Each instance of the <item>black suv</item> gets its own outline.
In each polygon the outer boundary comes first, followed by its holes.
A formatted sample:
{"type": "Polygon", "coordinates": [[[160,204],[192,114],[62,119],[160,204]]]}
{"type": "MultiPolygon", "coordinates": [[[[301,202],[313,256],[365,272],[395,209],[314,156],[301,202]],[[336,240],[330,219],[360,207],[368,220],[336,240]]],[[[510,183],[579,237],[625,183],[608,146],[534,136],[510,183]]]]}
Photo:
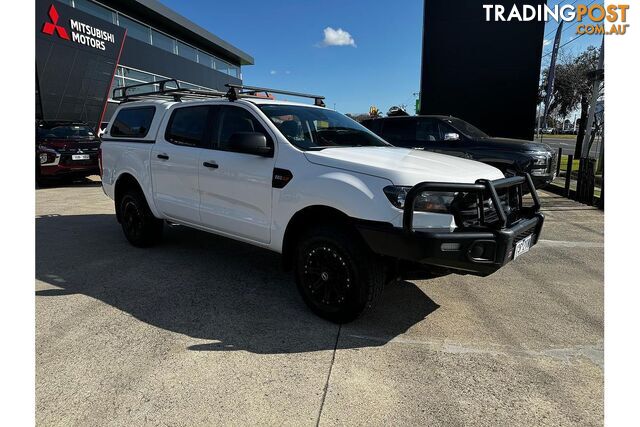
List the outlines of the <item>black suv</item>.
{"type": "Polygon", "coordinates": [[[498,167],[507,177],[529,172],[537,189],[551,182],[555,177],[557,156],[548,145],[530,141],[491,137],[465,121],[451,116],[407,116],[363,120],[362,124],[395,146],[420,149],[476,160],[498,167]]]}

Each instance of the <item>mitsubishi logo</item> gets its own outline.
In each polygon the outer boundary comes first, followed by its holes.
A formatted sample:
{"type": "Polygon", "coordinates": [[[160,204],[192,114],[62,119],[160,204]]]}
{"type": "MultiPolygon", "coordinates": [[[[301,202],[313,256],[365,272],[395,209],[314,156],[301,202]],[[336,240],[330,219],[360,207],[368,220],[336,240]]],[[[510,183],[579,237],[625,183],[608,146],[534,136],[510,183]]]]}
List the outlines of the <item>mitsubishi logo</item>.
{"type": "Polygon", "coordinates": [[[51,22],[45,22],[45,23],[41,31],[46,34],[51,35],[55,32],[57,32],[58,36],[63,39],[68,40],[70,39],[67,32],[65,28],[57,24],[59,17],[58,13],[54,5],[51,5],[48,14],[51,22]]]}

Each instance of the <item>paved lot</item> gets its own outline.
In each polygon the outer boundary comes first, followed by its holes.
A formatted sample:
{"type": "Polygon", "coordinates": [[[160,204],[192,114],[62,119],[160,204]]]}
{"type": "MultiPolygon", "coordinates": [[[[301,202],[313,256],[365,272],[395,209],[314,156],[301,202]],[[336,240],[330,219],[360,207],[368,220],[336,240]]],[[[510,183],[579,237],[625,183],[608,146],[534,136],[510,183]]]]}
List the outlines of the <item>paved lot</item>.
{"type": "Polygon", "coordinates": [[[383,304],[369,315],[342,327],[321,321],[306,310],[289,275],[279,271],[279,256],[228,240],[179,227],[168,227],[164,244],[150,250],[128,246],[114,217],[112,204],[95,184],[37,190],[36,341],[36,413],[38,425],[210,425],[214,424],[357,425],[600,425],[603,421],[603,213],[545,193],[547,222],[541,242],[532,252],[486,279],[453,275],[429,281],[405,282],[386,288],[383,304]]]}

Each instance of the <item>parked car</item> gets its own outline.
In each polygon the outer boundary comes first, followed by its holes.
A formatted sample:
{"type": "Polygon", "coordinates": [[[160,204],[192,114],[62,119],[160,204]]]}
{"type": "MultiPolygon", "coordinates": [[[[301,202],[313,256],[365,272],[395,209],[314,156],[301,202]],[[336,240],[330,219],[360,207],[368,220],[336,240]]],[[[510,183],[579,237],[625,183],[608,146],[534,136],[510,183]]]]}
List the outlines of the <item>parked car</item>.
{"type": "Polygon", "coordinates": [[[54,177],[79,178],[99,174],[98,158],[99,139],[94,133],[93,129],[85,123],[61,122],[41,122],[36,125],[36,178],[40,180],[54,177]]]}
{"type": "Polygon", "coordinates": [[[351,321],[380,298],[384,285],[398,278],[413,278],[455,273],[487,276],[529,250],[537,241],[544,223],[537,196],[529,175],[507,178],[498,169],[479,162],[423,151],[394,147],[350,118],[324,107],[321,97],[313,96],[316,106],[258,98],[256,87],[232,86],[227,95],[185,92],[157,90],[154,95],[129,95],[125,87],[117,98],[122,100],[104,134],[101,150],[102,186],[107,196],[114,200],[116,216],[129,243],[142,248],[159,242],[165,221],[217,234],[282,254],[283,266],[292,270],[302,298],[316,314],[335,322],[351,321]],[[522,200],[525,186],[531,193],[531,201],[522,200]]]}
{"type": "Polygon", "coordinates": [[[557,155],[548,145],[530,141],[491,137],[467,122],[458,118],[449,116],[411,116],[409,117],[390,117],[366,120],[362,124],[395,146],[419,149],[451,155],[484,162],[498,168],[507,176],[514,176],[529,172],[537,189],[543,187],[555,179],[557,155]]]}

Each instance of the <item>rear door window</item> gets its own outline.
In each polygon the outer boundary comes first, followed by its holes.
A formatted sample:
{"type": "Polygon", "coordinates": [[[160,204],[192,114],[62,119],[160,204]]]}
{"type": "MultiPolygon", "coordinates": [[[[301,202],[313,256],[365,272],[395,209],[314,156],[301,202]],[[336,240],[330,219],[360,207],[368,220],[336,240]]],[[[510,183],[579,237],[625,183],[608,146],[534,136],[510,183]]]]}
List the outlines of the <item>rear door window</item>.
{"type": "Polygon", "coordinates": [[[110,135],[118,137],[139,138],[145,137],[149,131],[151,123],[153,119],[155,111],[155,106],[146,106],[144,107],[140,107],[124,108],[119,111],[110,130],[110,135]]]}
{"type": "Polygon", "coordinates": [[[184,107],[175,109],[170,118],[165,135],[165,139],[171,143],[179,145],[184,145],[194,147],[204,147],[204,138],[207,127],[209,115],[211,110],[211,106],[195,106],[191,107],[184,107]]]}

